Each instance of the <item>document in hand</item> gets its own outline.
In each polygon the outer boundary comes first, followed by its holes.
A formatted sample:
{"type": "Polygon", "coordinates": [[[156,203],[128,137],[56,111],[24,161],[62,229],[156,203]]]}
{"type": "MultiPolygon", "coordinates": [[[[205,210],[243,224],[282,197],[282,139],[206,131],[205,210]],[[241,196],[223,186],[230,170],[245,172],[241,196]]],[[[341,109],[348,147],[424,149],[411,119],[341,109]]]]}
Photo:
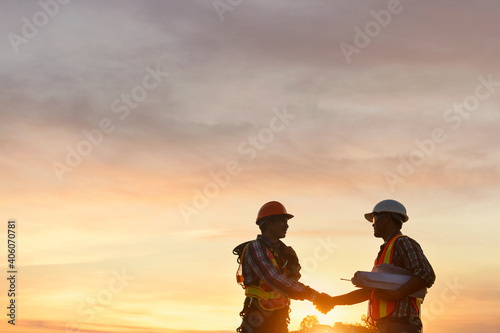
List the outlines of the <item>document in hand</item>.
{"type": "MultiPolygon", "coordinates": [[[[373,268],[372,272],[362,271],[357,271],[351,281],[356,287],[372,289],[391,290],[396,290],[402,285],[409,281],[412,276],[411,272],[399,267],[389,264],[381,264],[373,268]]],[[[423,288],[418,291],[408,296],[424,299],[427,292],[427,288],[423,288]]]]}

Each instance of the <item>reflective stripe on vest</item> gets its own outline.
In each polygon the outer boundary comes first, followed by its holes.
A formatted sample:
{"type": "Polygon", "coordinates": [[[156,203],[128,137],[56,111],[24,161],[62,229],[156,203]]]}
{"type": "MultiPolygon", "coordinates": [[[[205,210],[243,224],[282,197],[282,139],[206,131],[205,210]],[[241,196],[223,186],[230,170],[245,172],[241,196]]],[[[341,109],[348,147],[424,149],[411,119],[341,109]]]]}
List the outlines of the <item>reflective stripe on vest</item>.
{"type": "Polygon", "coordinates": [[[282,295],[277,292],[273,291],[268,292],[259,287],[255,286],[247,286],[245,289],[245,295],[250,297],[254,297],[267,301],[270,299],[278,299],[282,297],[282,295]]]}
{"type": "MultiPolygon", "coordinates": [[[[263,309],[271,311],[279,309],[285,307],[289,306],[289,299],[285,296],[273,290],[268,286],[261,280],[259,282],[259,286],[251,286],[253,285],[246,286],[243,284],[244,280],[242,273],[242,266],[245,252],[247,251],[248,244],[243,251],[242,254],[239,267],[237,273],[237,281],[245,290],[245,295],[248,297],[253,297],[257,298],[260,305],[263,309]]],[[[279,270],[281,270],[274,256],[270,250],[265,246],[264,247],[267,251],[270,258],[274,266],[279,270]]]]}
{"type": "MultiPolygon", "coordinates": [[[[375,298],[372,290],[370,299],[369,308],[369,323],[375,324],[375,320],[385,317],[393,312],[395,308],[396,302],[394,301],[387,301],[375,298]]],[[[395,241],[403,235],[396,235],[388,242],[383,251],[381,255],[375,261],[375,267],[383,263],[387,263],[392,264],[394,245],[395,241]]]]}

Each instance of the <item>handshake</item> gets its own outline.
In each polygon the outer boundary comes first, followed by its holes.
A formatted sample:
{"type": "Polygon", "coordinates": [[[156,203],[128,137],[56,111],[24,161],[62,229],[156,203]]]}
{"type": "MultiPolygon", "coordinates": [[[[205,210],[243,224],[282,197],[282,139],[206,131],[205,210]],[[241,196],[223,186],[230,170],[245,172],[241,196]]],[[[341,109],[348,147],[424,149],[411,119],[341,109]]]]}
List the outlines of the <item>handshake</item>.
{"type": "Polygon", "coordinates": [[[324,314],[326,314],[331,310],[337,305],[340,305],[336,303],[336,297],[333,297],[325,293],[322,293],[318,295],[316,299],[313,303],[315,305],[317,310],[324,314]]]}

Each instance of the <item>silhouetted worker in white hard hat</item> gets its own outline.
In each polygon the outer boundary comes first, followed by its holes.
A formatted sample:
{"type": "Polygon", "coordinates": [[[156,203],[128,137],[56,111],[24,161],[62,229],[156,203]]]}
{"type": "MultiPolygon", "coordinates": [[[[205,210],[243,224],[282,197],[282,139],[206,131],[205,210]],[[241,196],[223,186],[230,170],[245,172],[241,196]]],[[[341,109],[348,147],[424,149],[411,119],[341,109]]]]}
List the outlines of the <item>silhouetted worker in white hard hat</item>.
{"type": "Polygon", "coordinates": [[[420,333],[422,328],[420,304],[424,300],[408,296],[421,289],[432,286],[435,280],[435,274],[431,266],[418,243],[409,237],[402,235],[401,230],[403,223],[409,220],[405,207],[397,201],[388,199],[380,202],[374,207],[373,211],[364,215],[367,220],[372,223],[375,237],[384,238],[384,244],[382,245],[375,261],[375,266],[383,264],[389,264],[406,269],[412,274],[411,279],[396,290],[381,290],[359,289],[349,293],[331,298],[329,306],[325,307],[317,306],[318,310],[326,313],[337,305],[350,305],[369,300],[368,314],[367,318],[369,323],[376,326],[378,333],[420,333]]]}
{"type": "Polygon", "coordinates": [[[243,309],[240,314],[243,320],[236,332],[247,333],[288,333],[290,299],[302,300],[307,299],[321,306],[325,307],[330,300],[330,296],[320,293],[298,281],[300,277],[300,265],[295,251],[280,240],[285,237],[288,227],[288,220],[294,216],[289,214],[281,203],[272,201],[263,205],[259,211],[256,222],[262,233],[257,239],[239,245],[232,252],[238,256],[239,267],[237,274],[237,281],[245,290],[246,296],[243,309]]]}

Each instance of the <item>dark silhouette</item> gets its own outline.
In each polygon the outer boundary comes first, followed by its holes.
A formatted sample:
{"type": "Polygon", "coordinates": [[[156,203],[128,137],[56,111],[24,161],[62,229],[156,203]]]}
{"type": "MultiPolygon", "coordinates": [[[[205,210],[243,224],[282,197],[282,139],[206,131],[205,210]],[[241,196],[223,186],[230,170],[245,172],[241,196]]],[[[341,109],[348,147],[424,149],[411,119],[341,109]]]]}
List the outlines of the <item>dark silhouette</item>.
{"type": "Polygon", "coordinates": [[[384,289],[378,290],[367,288],[362,288],[343,295],[332,297],[329,306],[325,307],[317,306],[318,310],[325,313],[338,305],[351,305],[365,301],[369,301],[367,320],[371,324],[377,326],[378,332],[389,333],[417,333],[421,332],[422,324],[420,317],[422,298],[411,295],[423,288],[431,288],[436,278],[432,267],[423,252],[419,244],[411,238],[402,234],[401,229],[403,224],[409,220],[405,207],[400,203],[389,198],[378,203],[371,212],[364,215],[366,219],[372,224],[375,236],[384,240],[374,264],[375,269],[387,264],[408,271],[411,278],[395,290],[384,289]]]}
{"type": "Polygon", "coordinates": [[[256,240],[245,242],[236,247],[233,252],[238,258],[239,267],[237,274],[237,281],[245,290],[245,299],[243,309],[240,313],[243,322],[236,332],[243,333],[288,333],[290,299],[302,300],[306,299],[325,308],[331,296],[319,292],[299,282],[301,276],[300,271],[301,267],[296,253],[290,246],[286,246],[280,239],[284,238],[288,229],[288,220],[294,217],[289,214],[281,203],[274,200],[263,205],[258,212],[256,222],[261,231],[256,240]]]}

